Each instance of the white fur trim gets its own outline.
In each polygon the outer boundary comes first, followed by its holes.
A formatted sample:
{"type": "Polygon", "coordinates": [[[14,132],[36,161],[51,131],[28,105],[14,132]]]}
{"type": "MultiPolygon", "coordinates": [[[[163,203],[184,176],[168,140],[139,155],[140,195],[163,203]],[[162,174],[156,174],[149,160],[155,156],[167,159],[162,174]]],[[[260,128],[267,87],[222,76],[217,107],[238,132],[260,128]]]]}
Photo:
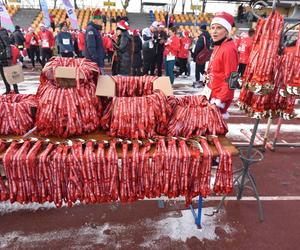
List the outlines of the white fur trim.
{"type": "Polygon", "coordinates": [[[215,24],[219,24],[223,26],[228,32],[230,32],[232,28],[232,25],[225,19],[220,17],[217,17],[213,18],[213,19],[211,23],[211,25],[215,24]]]}
{"type": "Polygon", "coordinates": [[[225,105],[225,103],[222,103],[220,99],[218,99],[212,98],[210,102],[212,104],[214,104],[218,107],[222,109],[224,109],[225,105]]]}
{"type": "Polygon", "coordinates": [[[127,24],[127,29],[125,26],[118,24],[117,27],[124,30],[128,30],[129,25],[126,21],[125,24],[126,26],[127,24]]]}

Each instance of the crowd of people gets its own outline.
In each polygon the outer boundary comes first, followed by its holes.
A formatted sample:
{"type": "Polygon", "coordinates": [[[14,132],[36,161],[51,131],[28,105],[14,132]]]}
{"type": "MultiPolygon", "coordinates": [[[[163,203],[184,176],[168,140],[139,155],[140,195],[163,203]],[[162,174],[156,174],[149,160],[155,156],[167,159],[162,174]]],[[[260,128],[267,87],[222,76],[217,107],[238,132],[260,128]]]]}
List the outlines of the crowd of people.
{"type": "MultiPolygon", "coordinates": [[[[105,58],[110,65],[113,75],[129,75],[140,76],[144,74],[162,76],[164,70],[173,85],[175,77],[188,77],[191,73],[190,62],[195,61],[195,73],[194,86],[203,85],[205,80],[204,75],[212,77],[210,82],[225,80],[230,77],[230,73],[237,70],[242,76],[248,62],[251,49],[254,30],[250,29],[248,34],[243,33],[239,36],[233,36],[232,31],[234,24],[234,18],[225,11],[215,16],[210,25],[210,33],[206,24],[200,25],[200,33],[196,38],[188,31],[181,31],[174,25],[169,26],[164,22],[154,21],[150,26],[140,30],[131,30],[127,18],[120,18],[115,31],[105,33],[102,28],[103,16],[100,10],[96,10],[93,15],[85,30],[71,30],[66,22],[59,24],[59,31],[55,34],[41,22],[38,34],[30,27],[25,34],[17,25],[14,32],[9,35],[5,29],[1,28],[0,33],[0,47],[2,43],[9,44],[14,58],[12,65],[18,61],[22,64],[27,55],[30,59],[34,71],[37,63],[43,67],[48,60],[56,53],[63,57],[85,57],[97,63],[103,75],[104,73],[105,58]],[[224,31],[220,37],[220,30],[224,31]],[[206,55],[212,53],[212,57],[206,55]]],[[[225,113],[228,104],[222,95],[229,96],[229,100],[233,97],[232,90],[219,88],[217,83],[212,85],[212,98],[222,101],[225,113]],[[218,92],[223,93],[219,96],[218,92]]],[[[0,72],[3,76],[3,66],[7,66],[7,62],[1,63],[0,72]]],[[[10,92],[10,86],[5,80],[6,92],[10,92]]],[[[17,85],[13,88],[17,92],[17,85]]]]}

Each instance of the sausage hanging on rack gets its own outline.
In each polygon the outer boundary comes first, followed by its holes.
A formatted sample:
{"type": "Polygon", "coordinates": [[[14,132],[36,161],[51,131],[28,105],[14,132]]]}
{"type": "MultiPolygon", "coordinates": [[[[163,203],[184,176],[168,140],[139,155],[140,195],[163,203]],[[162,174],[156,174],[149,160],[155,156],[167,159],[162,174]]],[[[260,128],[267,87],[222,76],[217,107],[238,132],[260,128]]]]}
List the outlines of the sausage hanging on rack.
{"type": "Polygon", "coordinates": [[[274,90],[274,67],[276,63],[280,42],[282,29],[283,31],[284,20],[283,16],[276,11],[272,12],[266,20],[260,19],[259,20],[256,28],[256,32],[254,38],[253,47],[250,55],[250,59],[249,63],[246,68],[245,72],[243,76],[244,86],[248,88],[251,91],[257,94],[264,95],[269,93],[274,90]]]}
{"type": "Polygon", "coordinates": [[[217,170],[216,174],[216,178],[213,189],[216,194],[228,194],[232,192],[233,186],[233,179],[232,160],[232,156],[229,151],[222,147],[222,146],[218,138],[219,137],[213,137],[212,140],[218,151],[220,156],[219,164],[217,170]]]}

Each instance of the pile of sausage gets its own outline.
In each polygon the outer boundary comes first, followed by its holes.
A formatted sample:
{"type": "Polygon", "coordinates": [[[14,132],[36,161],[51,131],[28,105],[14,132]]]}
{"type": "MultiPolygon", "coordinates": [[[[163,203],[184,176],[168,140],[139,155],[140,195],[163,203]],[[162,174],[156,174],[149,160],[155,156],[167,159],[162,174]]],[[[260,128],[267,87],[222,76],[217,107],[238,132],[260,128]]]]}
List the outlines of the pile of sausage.
{"type": "Polygon", "coordinates": [[[38,105],[36,123],[37,131],[43,136],[47,136],[52,135],[66,138],[67,137],[77,135],[94,131],[100,126],[100,119],[102,112],[102,106],[100,101],[96,95],[95,96],[96,85],[95,85],[99,70],[96,64],[85,59],[55,58],[48,63],[46,65],[41,76],[41,83],[37,93],[38,105]],[[67,66],[76,68],[76,87],[72,88],[68,88],[60,87],[53,75],[57,66],[67,66]],[[83,74],[84,79],[80,79],[80,74],[83,74]]]}
{"type": "Polygon", "coordinates": [[[179,136],[187,138],[203,135],[225,135],[228,131],[227,126],[218,108],[214,105],[210,104],[207,100],[205,96],[186,96],[178,99],[174,98],[169,98],[169,105],[174,108],[169,122],[168,129],[168,136],[179,136]]]}
{"type": "Polygon", "coordinates": [[[300,94],[300,33],[298,30],[298,37],[295,46],[290,47],[286,48],[283,55],[282,64],[282,68],[284,76],[284,81],[283,79],[284,84],[282,88],[282,95],[295,95],[299,96],[300,94]]]}
{"type": "Polygon", "coordinates": [[[168,115],[170,111],[170,107],[168,105],[166,96],[159,90],[155,90],[153,94],[144,96],[130,97],[114,97],[111,103],[104,112],[101,122],[102,128],[109,130],[111,136],[126,138],[135,138],[133,139],[142,138],[151,138],[157,133],[165,133],[168,121],[168,115]]]}
{"type": "Polygon", "coordinates": [[[115,82],[116,86],[116,96],[121,97],[131,97],[138,96],[151,95],[153,92],[153,82],[158,78],[155,76],[143,75],[145,76],[112,76],[112,78],[115,82]]]}
{"type": "MultiPolygon", "coordinates": [[[[159,137],[154,141],[119,141],[115,140],[109,141],[69,141],[59,144],[40,140],[12,141],[6,150],[3,159],[5,179],[0,176],[0,187],[1,201],[8,200],[21,203],[36,202],[43,203],[47,201],[52,202],[59,208],[65,201],[70,207],[77,201],[88,203],[98,203],[116,201],[129,202],[141,199],[159,197],[163,195],[173,198],[180,196],[185,196],[187,206],[191,203],[193,197],[200,195],[204,197],[210,194],[211,166],[213,154],[210,143],[215,145],[220,154],[220,161],[217,171],[217,177],[213,190],[218,194],[229,194],[232,190],[232,157],[226,149],[222,147],[217,137],[213,138],[212,142],[208,142],[205,138],[200,138],[198,141],[159,137]]],[[[5,150],[1,142],[0,149],[5,150]]]]}
{"type": "Polygon", "coordinates": [[[273,91],[274,87],[274,66],[276,63],[284,22],[284,19],[282,15],[276,11],[271,13],[267,19],[259,19],[256,29],[256,32],[254,38],[253,47],[250,56],[249,62],[247,66],[243,77],[244,85],[252,91],[258,94],[265,94],[273,91]]]}
{"type": "Polygon", "coordinates": [[[0,95],[0,135],[24,135],[28,130],[32,129],[34,125],[34,121],[32,112],[32,108],[36,107],[37,103],[36,99],[34,95],[27,95],[11,93],[6,95],[0,95]]]}
{"type": "Polygon", "coordinates": [[[253,117],[260,118],[271,117],[281,117],[284,119],[290,119],[294,117],[294,111],[296,96],[293,92],[298,90],[295,86],[295,88],[290,86],[290,82],[294,82],[291,68],[293,68],[295,55],[295,48],[291,47],[284,50],[283,54],[277,57],[277,62],[274,66],[274,90],[268,94],[262,95],[258,95],[247,89],[244,85],[240,94],[238,103],[241,109],[245,110],[253,117]]]}

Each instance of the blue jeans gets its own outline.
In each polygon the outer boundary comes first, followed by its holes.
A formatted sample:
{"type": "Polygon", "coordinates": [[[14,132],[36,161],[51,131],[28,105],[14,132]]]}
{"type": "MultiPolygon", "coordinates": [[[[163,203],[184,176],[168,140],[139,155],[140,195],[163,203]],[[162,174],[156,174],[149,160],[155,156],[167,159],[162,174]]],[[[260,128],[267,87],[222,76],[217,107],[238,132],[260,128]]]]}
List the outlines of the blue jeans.
{"type": "Polygon", "coordinates": [[[173,60],[167,61],[165,57],[164,61],[165,67],[166,76],[170,76],[169,77],[172,85],[174,82],[174,72],[173,72],[175,64],[175,60],[173,60]]]}

